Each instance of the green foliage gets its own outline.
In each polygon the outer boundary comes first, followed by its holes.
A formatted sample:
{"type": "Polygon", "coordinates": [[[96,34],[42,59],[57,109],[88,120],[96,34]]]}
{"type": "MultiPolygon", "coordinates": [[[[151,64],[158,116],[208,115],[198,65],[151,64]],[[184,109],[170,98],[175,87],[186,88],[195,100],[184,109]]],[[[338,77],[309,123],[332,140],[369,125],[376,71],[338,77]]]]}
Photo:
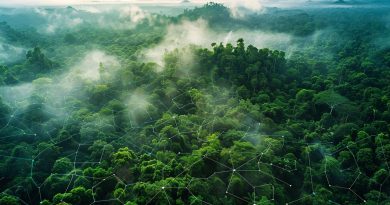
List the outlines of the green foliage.
{"type": "Polygon", "coordinates": [[[16,197],[4,194],[1,194],[0,197],[0,204],[3,205],[19,205],[20,203],[18,199],[16,197]]]}
{"type": "MultiPolygon", "coordinates": [[[[202,7],[186,10],[178,16],[150,15],[145,19],[129,24],[124,18],[129,16],[109,11],[95,14],[70,7],[58,10],[71,19],[79,15],[83,22],[71,28],[66,25],[50,34],[36,33],[39,27],[16,29],[6,23],[0,23],[1,42],[27,48],[26,57],[0,67],[0,205],[27,204],[128,204],[264,204],[363,204],[388,205],[390,188],[389,174],[390,144],[388,123],[390,119],[390,54],[386,44],[379,50],[374,40],[390,30],[382,21],[388,15],[385,8],[380,11],[337,9],[322,10],[268,9],[264,12],[235,16],[229,8],[217,3],[209,3],[202,7]],[[258,48],[246,42],[262,43],[251,37],[237,39],[236,44],[215,42],[208,49],[193,45],[156,52],[161,54],[163,65],[147,61],[145,54],[161,42],[176,45],[176,41],[170,41],[177,36],[163,36],[184,21],[194,21],[199,19],[207,20],[211,35],[228,32],[243,33],[253,29],[270,32],[278,32],[289,41],[289,48],[278,45],[268,45],[273,48],[285,48],[287,52],[265,48],[258,48]],[[115,58],[115,69],[101,56],[78,65],[88,51],[98,49],[115,58]],[[106,16],[113,21],[112,25],[99,25],[106,16]],[[99,75],[98,79],[88,79],[90,73],[99,75]],[[111,28],[117,24],[126,25],[126,28],[111,28]]],[[[47,16],[56,9],[44,9],[47,16]]],[[[190,30],[192,38],[199,34],[190,30]]],[[[179,45],[186,39],[176,39],[179,45]]]]}
{"type": "Polygon", "coordinates": [[[123,148],[120,148],[117,152],[113,154],[112,158],[112,162],[115,166],[115,167],[134,166],[133,162],[134,163],[136,159],[135,153],[127,147],[123,148]]]}
{"type": "Polygon", "coordinates": [[[65,174],[69,172],[73,169],[73,165],[70,159],[65,157],[66,158],[61,158],[57,160],[56,161],[53,167],[52,172],[54,173],[65,174]]]}

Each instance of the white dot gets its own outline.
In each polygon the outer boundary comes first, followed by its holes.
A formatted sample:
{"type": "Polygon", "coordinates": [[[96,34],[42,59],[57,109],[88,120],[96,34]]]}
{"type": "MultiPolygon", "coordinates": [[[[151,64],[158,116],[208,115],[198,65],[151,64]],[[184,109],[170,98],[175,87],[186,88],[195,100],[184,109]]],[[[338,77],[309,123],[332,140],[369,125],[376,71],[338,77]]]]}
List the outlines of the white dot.
{"type": "Polygon", "coordinates": [[[237,171],[235,170],[237,169],[233,169],[233,172],[237,171]]]}
{"type": "Polygon", "coordinates": [[[163,189],[165,189],[164,185],[162,188],[163,189]]]}

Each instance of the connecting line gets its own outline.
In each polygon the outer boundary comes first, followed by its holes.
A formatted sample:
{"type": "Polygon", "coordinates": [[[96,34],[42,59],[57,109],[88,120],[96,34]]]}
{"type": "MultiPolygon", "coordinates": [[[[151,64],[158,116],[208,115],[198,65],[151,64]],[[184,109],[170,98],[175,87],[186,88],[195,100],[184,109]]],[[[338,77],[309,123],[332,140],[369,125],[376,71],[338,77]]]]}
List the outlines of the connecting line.
{"type": "MultiPolygon", "coordinates": [[[[245,172],[256,172],[269,178],[273,179],[273,183],[279,182],[291,187],[293,186],[285,181],[274,176],[273,173],[265,172],[269,169],[290,172],[297,171],[297,162],[295,159],[295,170],[292,166],[293,161],[286,161],[280,156],[275,156],[283,160],[279,161],[274,164],[264,159],[271,148],[271,143],[268,143],[262,153],[254,152],[241,152],[237,154],[249,153],[250,159],[245,158],[245,161],[235,162],[231,151],[228,153],[231,166],[229,162],[225,163],[219,159],[213,159],[209,153],[203,154],[198,156],[193,153],[177,153],[178,159],[180,155],[190,155],[199,159],[193,163],[184,167],[182,172],[173,178],[182,177],[187,174],[189,169],[205,159],[210,160],[220,167],[219,171],[214,172],[206,178],[195,178],[191,176],[185,183],[186,187],[171,188],[174,189],[186,189],[197,200],[207,205],[211,203],[204,201],[192,192],[189,187],[194,180],[210,180],[214,176],[220,174],[227,177],[222,177],[223,181],[229,180],[225,193],[225,197],[233,197],[246,203],[251,204],[251,197],[253,197],[253,205],[259,195],[258,188],[268,186],[272,187],[272,200],[275,200],[275,188],[273,184],[266,184],[258,186],[254,186],[258,182],[247,176],[245,172]],[[230,192],[233,182],[233,177],[238,178],[253,188],[253,195],[246,197],[238,196],[230,192]],[[264,166],[268,168],[264,171],[259,168],[264,166]],[[256,169],[256,160],[258,169],[256,169]],[[252,171],[252,164],[254,167],[252,171]]],[[[208,126],[212,130],[214,130],[217,110],[213,110],[212,115],[201,122],[195,123],[190,122],[188,129],[180,129],[181,124],[177,114],[170,113],[173,117],[159,121],[154,120],[148,110],[144,109],[148,122],[145,122],[141,125],[137,125],[133,119],[129,119],[131,130],[136,130],[140,129],[145,125],[151,125],[149,129],[155,139],[161,141],[163,137],[159,132],[160,128],[170,124],[177,130],[179,134],[195,135],[199,143],[203,141],[201,134],[208,126]],[[192,132],[187,130],[197,130],[192,132]]],[[[92,177],[77,174],[76,169],[81,164],[97,164],[102,162],[107,148],[105,144],[101,151],[99,162],[82,162],[82,160],[77,161],[82,146],[87,144],[80,144],[75,152],[66,156],[70,158],[74,155],[73,170],[66,174],[53,174],[49,176],[67,176],[69,183],[66,188],[66,192],[70,189],[72,184],[78,177],[82,177],[93,180],[94,184],[89,187],[92,191],[93,204],[110,202],[115,201],[119,203],[124,204],[120,199],[123,195],[115,199],[95,200],[97,188],[110,178],[115,178],[117,184],[125,187],[123,194],[125,194],[133,184],[125,184],[127,182],[114,174],[107,177],[92,177]]],[[[72,139],[72,136],[60,141],[53,137],[50,133],[56,130],[46,130],[46,135],[50,137],[50,141],[53,145],[47,147],[32,158],[28,158],[0,155],[0,157],[22,160],[27,162],[31,162],[30,177],[32,181],[28,183],[34,185],[38,188],[40,198],[42,202],[41,188],[49,182],[49,177],[40,184],[35,182],[33,172],[39,158],[42,157],[43,153],[60,143],[72,139]]],[[[325,176],[330,188],[336,188],[348,190],[364,202],[366,201],[352,189],[356,184],[362,174],[359,167],[354,153],[347,146],[338,149],[335,153],[340,151],[346,149],[351,153],[359,173],[352,183],[349,187],[343,187],[331,185],[331,175],[328,176],[327,158],[325,156],[325,176]]],[[[285,204],[299,204],[300,201],[310,197],[315,197],[314,189],[313,176],[316,166],[312,166],[310,152],[307,152],[308,162],[303,164],[304,167],[309,169],[312,193],[308,195],[299,195],[302,197],[285,204]]],[[[97,118],[95,124],[113,127],[126,133],[114,140],[110,141],[110,143],[121,140],[129,136],[129,130],[125,130],[116,125],[114,119],[107,122],[102,118],[97,118]]],[[[157,196],[160,195],[159,200],[166,198],[168,204],[174,204],[174,201],[170,202],[170,197],[168,191],[169,187],[162,187],[161,190],[155,190],[157,193],[145,204],[154,204],[157,196]]],[[[282,135],[267,135],[259,134],[259,136],[272,137],[272,136],[279,137],[278,147],[283,147],[288,143],[308,146],[313,143],[289,140],[282,135]]],[[[190,105],[195,105],[194,101],[191,97],[191,102],[187,104],[180,104],[180,97],[187,93],[183,92],[170,100],[177,109],[184,109],[190,105]]],[[[249,132],[257,128],[247,124],[242,124],[242,128],[240,131],[245,132],[243,136],[240,140],[247,140],[253,136],[249,132]]],[[[155,156],[156,148],[148,149],[141,148],[132,140],[128,139],[129,147],[134,146],[134,150],[148,151],[151,156],[155,156]]],[[[28,127],[20,126],[14,128],[24,136],[37,136],[28,127]]],[[[5,127],[12,126],[16,118],[17,111],[15,111],[5,127]]],[[[17,188],[25,188],[23,191],[27,190],[27,195],[30,197],[31,192],[19,183],[17,188]]],[[[379,191],[382,193],[382,189],[389,177],[387,177],[380,185],[379,191]]],[[[384,157],[388,172],[390,173],[390,167],[385,154],[384,157]]],[[[0,137],[0,141],[7,139],[13,136],[0,137]]],[[[159,103],[168,110],[168,108],[164,103],[160,102],[159,103]]],[[[384,147],[380,138],[382,151],[384,154],[384,147]]],[[[377,204],[380,202],[381,196],[379,194],[377,204]]],[[[6,179],[1,176],[0,183],[6,179]]],[[[164,172],[162,172],[162,178],[166,177],[164,172]]],[[[329,203],[338,204],[335,202],[329,201],[329,203]]],[[[23,205],[29,203],[22,201],[23,205]]],[[[173,135],[170,139],[178,136],[173,135]]],[[[12,189],[17,186],[13,186],[9,189],[12,189]]],[[[71,118],[67,115],[67,120],[71,118]]],[[[58,110],[63,108],[54,108],[58,110]]],[[[164,168],[169,166],[165,164],[164,168]]],[[[221,100],[222,104],[225,101],[221,100]]],[[[350,171],[357,171],[351,169],[350,171]]],[[[224,111],[222,107],[221,111],[224,111]]],[[[129,118],[133,116],[127,116],[129,118]]],[[[1,132],[3,128],[0,128],[1,132]]],[[[220,150],[215,151],[220,152],[220,150]]]]}
{"type": "Polygon", "coordinates": [[[237,196],[229,192],[226,192],[226,194],[228,194],[236,198],[249,204],[251,203],[251,202],[247,200],[237,196]]]}
{"type": "Polygon", "coordinates": [[[314,190],[313,180],[312,173],[311,163],[310,154],[311,153],[307,152],[308,161],[309,165],[309,170],[311,182],[311,187],[313,195],[315,193],[314,190]]]}
{"type": "Polygon", "coordinates": [[[210,205],[213,205],[211,203],[204,201],[200,199],[195,195],[193,194],[191,190],[187,187],[186,188],[191,195],[195,198],[203,203],[210,205]]]}
{"type": "Polygon", "coordinates": [[[379,205],[381,197],[381,193],[382,193],[383,186],[389,178],[390,177],[389,173],[390,175],[390,171],[388,174],[388,175],[382,183],[381,185],[380,183],[380,187],[379,192],[380,193],[377,199],[377,205],[379,205]]]}
{"type": "Polygon", "coordinates": [[[354,160],[354,162],[359,172],[360,174],[361,172],[361,171],[356,159],[355,155],[353,153],[349,148],[348,146],[346,147],[351,154],[354,160]]]}
{"type": "MultiPolygon", "coordinates": [[[[350,148],[347,146],[343,147],[342,147],[331,153],[329,154],[332,155],[333,155],[345,149],[346,149],[350,148]]],[[[373,136],[368,136],[364,138],[356,141],[355,140],[355,144],[358,144],[360,142],[372,137],[373,136]]]]}
{"type": "Polygon", "coordinates": [[[155,194],[146,204],[150,204],[153,200],[162,190],[161,190],[155,194]]]}
{"type": "Polygon", "coordinates": [[[313,196],[311,195],[307,195],[305,196],[290,202],[286,203],[286,205],[294,204],[295,203],[302,200],[313,196]]]}
{"type": "Polygon", "coordinates": [[[259,188],[269,186],[272,188],[272,199],[270,200],[274,201],[275,199],[275,188],[273,184],[266,184],[262,185],[256,186],[253,187],[255,196],[256,194],[256,188],[259,188]]]}
{"type": "Polygon", "coordinates": [[[362,201],[365,203],[367,202],[366,200],[359,195],[353,190],[352,189],[352,188],[358,179],[361,174],[360,169],[359,171],[359,167],[358,166],[359,173],[357,177],[356,177],[354,181],[349,187],[345,187],[334,185],[331,184],[329,178],[327,174],[327,161],[325,157],[325,176],[327,180],[328,184],[329,187],[332,188],[336,188],[350,191],[351,192],[362,201]]]}
{"type": "Polygon", "coordinates": [[[168,196],[165,191],[164,189],[163,192],[169,204],[171,204],[168,196]]]}

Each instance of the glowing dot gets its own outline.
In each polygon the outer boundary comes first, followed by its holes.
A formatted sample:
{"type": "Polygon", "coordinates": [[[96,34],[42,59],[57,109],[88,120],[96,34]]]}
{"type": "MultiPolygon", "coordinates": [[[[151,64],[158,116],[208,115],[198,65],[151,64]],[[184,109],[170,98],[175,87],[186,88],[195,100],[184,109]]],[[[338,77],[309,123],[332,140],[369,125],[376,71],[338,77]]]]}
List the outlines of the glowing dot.
{"type": "Polygon", "coordinates": [[[165,189],[164,185],[162,188],[163,189],[165,189]]]}
{"type": "Polygon", "coordinates": [[[292,185],[288,185],[291,187],[292,187],[292,185]]]}
{"type": "Polygon", "coordinates": [[[233,169],[233,172],[237,171],[235,170],[237,169],[233,169]]]}

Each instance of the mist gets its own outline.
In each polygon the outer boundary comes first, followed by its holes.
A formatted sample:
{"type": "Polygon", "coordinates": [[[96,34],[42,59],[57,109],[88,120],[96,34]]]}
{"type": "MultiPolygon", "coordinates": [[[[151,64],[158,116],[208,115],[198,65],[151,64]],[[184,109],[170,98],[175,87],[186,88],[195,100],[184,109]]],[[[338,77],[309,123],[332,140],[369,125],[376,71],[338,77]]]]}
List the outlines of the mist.
{"type": "Polygon", "coordinates": [[[23,58],[26,51],[26,49],[21,47],[17,47],[7,43],[1,42],[1,37],[0,39],[0,64],[7,64],[15,62],[23,58]]]}
{"type": "Polygon", "coordinates": [[[387,158],[390,111],[390,80],[389,7],[387,2],[315,0],[217,0],[215,4],[200,0],[75,1],[35,1],[19,0],[0,4],[0,68],[0,204],[27,204],[36,205],[112,203],[131,204],[327,204],[371,204],[384,205],[390,201],[387,158]]]}
{"type": "Polygon", "coordinates": [[[292,39],[292,36],[284,33],[273,33],[257,30],[250,30],[242,29],[227,31],[217,31],[210,28],[208,22],[202,19],[199,19],[195,21],[184,21],[177,24],[172,24],[168,26],[166,34],[161,43],[145,51],[142,56],[147,61],[151,61],[163,66],[163,61],[164,53],[170,52],[177,48],[184,48],[190,45],[194,45],[202,47],[211,48],[211,43],[222,43],[226,45],[228,43],[235,45],[236,41],[240,38],[244,39],[248,45],[250,44],[259,47],[268,47],[274,49],[285,49],[292,39]]]}

